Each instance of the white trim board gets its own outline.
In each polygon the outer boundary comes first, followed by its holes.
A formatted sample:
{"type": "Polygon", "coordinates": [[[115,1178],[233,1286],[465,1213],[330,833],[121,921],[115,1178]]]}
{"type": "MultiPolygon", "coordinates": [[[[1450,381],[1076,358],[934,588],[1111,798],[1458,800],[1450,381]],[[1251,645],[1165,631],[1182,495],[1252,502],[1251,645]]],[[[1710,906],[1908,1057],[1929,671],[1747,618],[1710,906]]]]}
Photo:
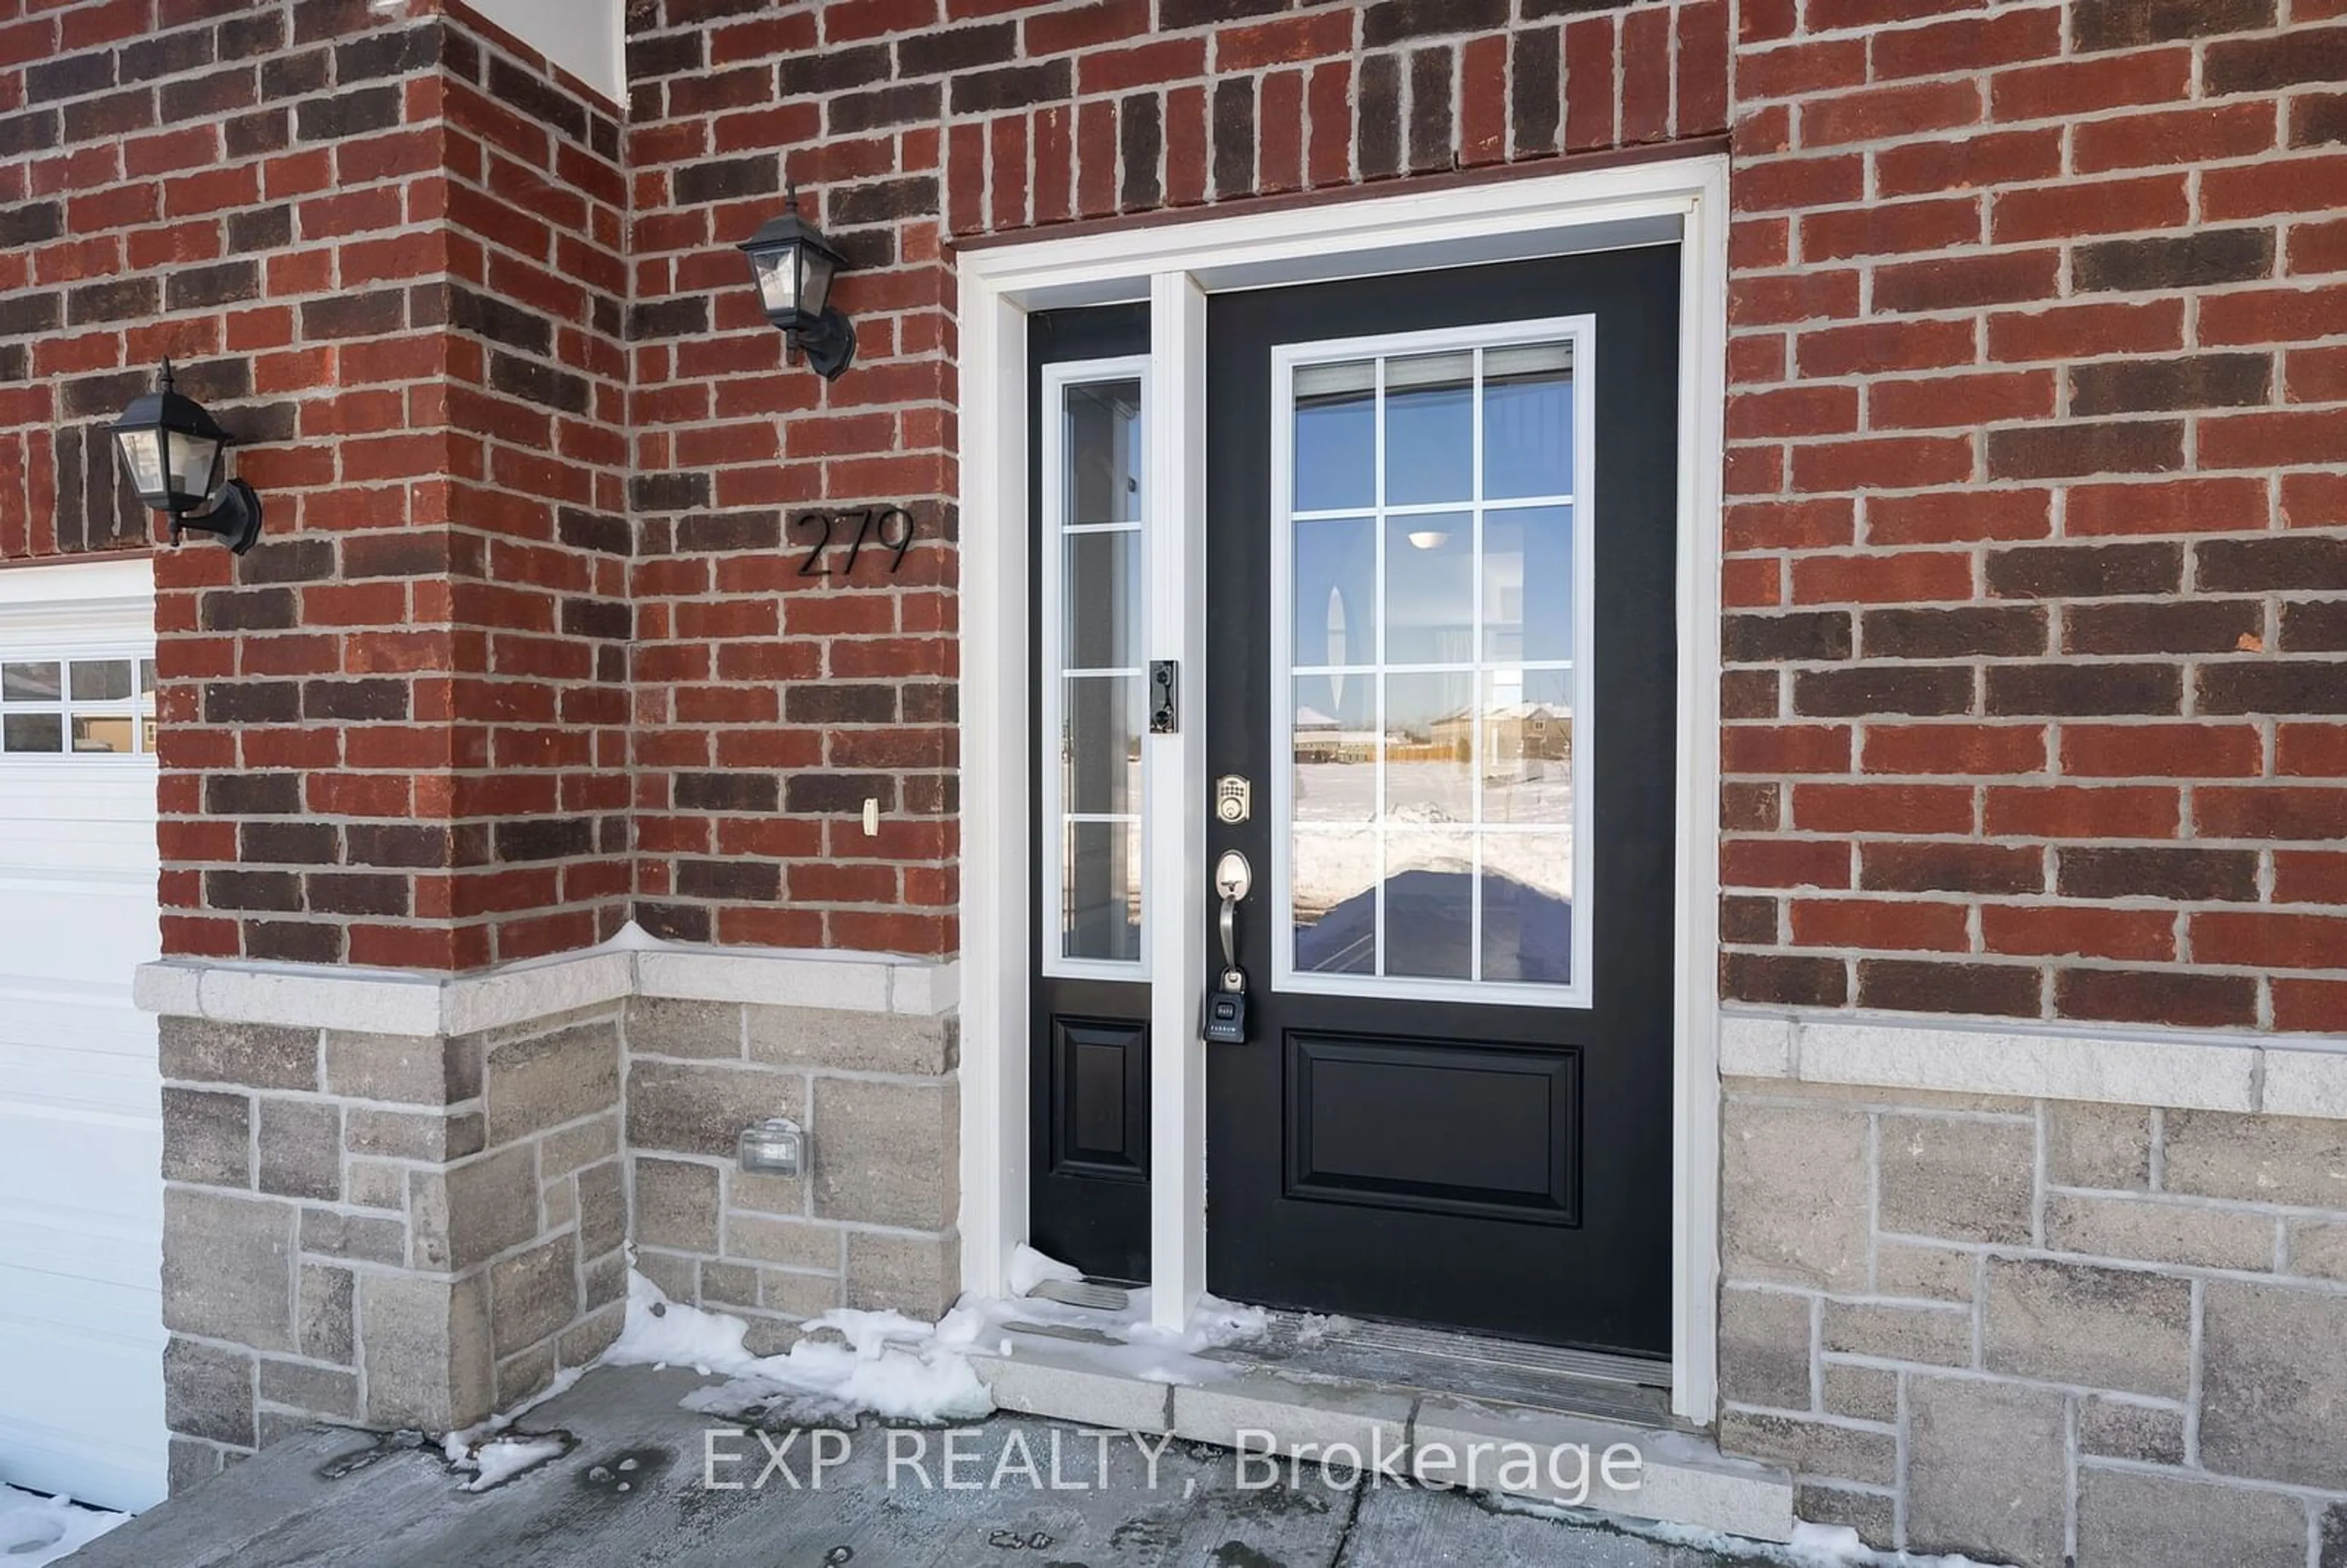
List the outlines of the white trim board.
{"type": "Polygon", "coordinates": [[[659,941],[631,924],[598,948],[463,976],[354,967],[171,958],[140,967],[133,980],[133,999],[144,1011],[216,1021],[422,1037],[468,1034],[639,996],[934,1017],[955,1009],[957,964],[819,950],[710,948],[659,941]]]}
{"type": "Polygon", "coordinates": [[[147,552],[126,552],[117,557],[69,559],[52,562],[12,563],[0,571],[0,606],[31,606],[46,609],[65,604],[93,604],[104,601],[151,602],[155,596],[153,559],[147,552]]]}
{"type": "Polygon", "coordinates": [[[2315,1036],[2300,1040],[2182,1030],[2124,1032],[2061,1026],[1951,1020],[1887,1014],[1767,1011],[1734,1008],[1720,1014],[1720,1071],[1729,1078],[2347,1120],[2347,1046],[2315,1036]]]}
{"type": "MultiPolygon", "coordinates": [[[[979,1294],[1004,1294],[1012,1249],[1027,1236],[1030,1026],[1027,653],[1026,319],[1032,310],[1147,298],[1152,307],[1152,553],[1150,655],[1201,668],[1202,632],[1163,623],[1163,604],[1186,619],[1193,575],[1203,571],[1203,340],[1208,292],[1679,241],[1681,244],[1678,774],[1675,788],[1681,895],[1675,919],[1673,1407],[1681,1418],[1708,1423],[1716,1409],[1718,1104],[1716,1012],[1718,558],[1727,302],[1727,160],[1711,155],[1395,191],[1311,207],[1136,225],[969,250],[959,254],[962,580],[963,1282],[979,1294]]],[[[1149,920],[1153,995],[1153,1279],[1159,1321],[1180,1324],[1204,1284],[1204,778],[1195,679],[1184,681],[1181,732],[1152,738],[1151,813],[1178,829],[1155,835],[1146,883],[1163,898],[1149,920]]]]}

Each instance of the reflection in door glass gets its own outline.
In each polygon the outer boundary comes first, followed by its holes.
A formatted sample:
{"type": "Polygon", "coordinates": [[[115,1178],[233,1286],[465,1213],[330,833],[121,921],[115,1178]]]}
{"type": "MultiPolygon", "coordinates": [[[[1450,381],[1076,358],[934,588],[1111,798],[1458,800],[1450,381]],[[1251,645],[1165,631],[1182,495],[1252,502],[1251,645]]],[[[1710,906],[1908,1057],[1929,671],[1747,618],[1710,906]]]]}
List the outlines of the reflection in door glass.
{"type": "Polygon", "coordinates": [[[1137,526],[1070,533],[1066,539],[1064,660],[1067,669],[1132,668],[1141,661],[1142,578],[1139,557],[1141,536],[1137,526]]]}
{"type": "Polygon", "coordinates": [[[1066,521],[1071,524],[1137,523],[1141,518],[1142,486],[1139,381],[1131,379],[1068,387],[1066,400],[1066,521]]]}
{"type": "Polygon", "coordinates": [[[1372,672],[1350,674],[1340,671],[1297,676],[1293,683],[1291,809],[1296,821],[1369,825],[1378,815],[1378,740],[1375,726],[1377,676],[1372,672]]]}
{"type": "Polygon", "coordinates": [[[1056,903],[1059,959],[1136,963],[1141,957],[1143,456],[1141,381],[1125,375],[1061,385],[1055,442],[1059,466],[1045,514],[1045,641],[1044,722],[1047,827],[1042,843],[1053,865],[1047,884],[1056,903]]]}
{"type": "Polygon", "coordinates": [[[1374,669],[1378,639],[1375,523],[1365,517],[1302,520],[1293,525],[1293,657],[1296,668],[1374,669]]]}
{"type": "Polygon", "coordinates": [[[1474,354],[1455,353],[1385,361],[1384,395],[1385,447],[1385,506],[1395,507],[1433,503],[1457,504],[1472,498],[1474,399],[1474,354]]]}
{"type": "Polygon", "coordinates": [[[1501,669],[1483,672],[1481,711],[1481,821],[1487,825],[1548,826],[1573,821],[1573,721],[1570,671],[1501,669]]]}
{"type": "Polygon", "coordinates": [[[1553,585],[1572,581],[1573,544],[1570,507],[1527,507],[1493,510],[1486,515],[1483,530],[1481,600],[1484,660],[1488,662],[1546,661],[1565,662],[1572,659],[1575,630],[1571,596],[1559,596],[1553,585]]]}
{"type": "Polygon", "coordinates": [[[1139,915],[1140,822],[1069,820],[1063,849],[1064,880],[1061,886],[1063,951],[1065,957],[1116,961],[1137,961],[1141,956],[1139,915]]]}
{"type": "Polygon", "coordinates": [[[1122,675],[1068,675],[1065,681],[1061,802],[1071,816],[1137,816],[1141,807],[1139,772],[1143,693],[1140,677],[1122,675]]]}
{"type": "Polygon", "coordinates": [[[1297,974],[1359,976],[1366,995],[1430,981],[1563,987],[1573,982],[1575,844],[1580,834],[1575,719],[1587,705],[1574,602],[1585,566],[1575,524],[1574,345],[1561,339],[1433,354],[1363,358],[1293,371],[1286,599],[1290,766],[1286,783],[1289,967],[1297,974]]]}
{"type": "Polygon", "coordinates": [[[1436,512],[1388,517],[1385,528],[1386,584],[1384,664],[1450,664],[1471,667],[1474,661],[1477,544],[1472,514],[1466,512],[1436,512]]]}
{"type": "Polygon", "coordinates": [[[1384,903],[1383,971],[1387,976],[1472,979],[1475,871],[1473,834],[1396,823],[1384,834],[1384,903]]]}
{"type": "Polygon", "coordinates": [[[1374,505],[1376,491],[1376,363],[1361,361],[1299,369],[1294,384],[1295,418],[1294,508],[1298,511],[1356,509],[1374,505]]]}
{"type": "Polygon", "coordinates": [[[1571,839],[1567,833],[1486,833],[1481,835],[1479,906],[1481,972],[1483,979],[1560,985],[1570,983],[1571,839]]]}
{"type": "Polygon", "coordinates": [[[1385,798],[1381,817],[1397,824],[1472,824],[1475,820],[1476,776],[1474,739],[1476,678],[1471,671],[1428,673],[1396,673],[1384,676],[1383,769],[1385,798]]]}
{"type": "Polygon", "coordinates": [[[1375,975],[1378,957],[1378,889],[1382,875],[1380,840],[1374,827],[1366,826],[1296,835],[1292,867],[1296,969],[1317,973],[1375,975]]]}
{"type": "Polygon", "coordinates": [[[1570,344],[1554,342],[1490,350],[1484,355],[1484,405],[1483,496],[1492,499],[1563,496],[1572,490],[1573,421],[1570,344]]]}

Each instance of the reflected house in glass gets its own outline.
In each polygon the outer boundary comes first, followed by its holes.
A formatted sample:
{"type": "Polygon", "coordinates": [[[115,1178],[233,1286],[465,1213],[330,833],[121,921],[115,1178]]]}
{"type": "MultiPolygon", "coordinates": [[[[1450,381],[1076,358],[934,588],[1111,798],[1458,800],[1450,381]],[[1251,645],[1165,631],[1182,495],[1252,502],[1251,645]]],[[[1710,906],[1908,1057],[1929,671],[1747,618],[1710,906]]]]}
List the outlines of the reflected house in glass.
{"type": "Polygon", "coordinates": [[[1319,764],[1361,764],[1372,761],[1378,755],[1378,737],[1376,731],[1348,727],[1338,719],[1307,705],[1296,710],[1294,755],[1298,765],[1319,764]]]}
{"type": "Polygon", "coordinates": [[[1573,750],[1573,723],[1570,710],[1550,702],[1524,702],[1481,711],[1464,709],[1434,722],[1431,740],[1438,750],[1462,759],[1471,756],[1479,724],[1481,735],[1481,755],[1486,777],[1493,775],[1499,765],[1543,761],[1570,762],[1573,750]]]}

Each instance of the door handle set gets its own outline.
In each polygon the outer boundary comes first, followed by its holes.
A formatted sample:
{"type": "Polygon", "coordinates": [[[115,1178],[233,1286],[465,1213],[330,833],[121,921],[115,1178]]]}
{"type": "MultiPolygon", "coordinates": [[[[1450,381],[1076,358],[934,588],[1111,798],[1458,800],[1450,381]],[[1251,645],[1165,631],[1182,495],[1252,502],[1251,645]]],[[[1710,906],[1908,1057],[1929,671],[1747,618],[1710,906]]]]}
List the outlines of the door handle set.
{"type": "Polygon", "coordinates": [[[1246,979],[1237,959],[1236,910],[1252,889],[1252,868],[1245,854],[1235,849],[1225,851],[1216,863],[1214,886],[1220,898],[1218,924],[1223,966],[1217,987],[1206,999],[1204,1038],[1215,1043],[1244,1043],[1245,1040],[1246,979]]]}

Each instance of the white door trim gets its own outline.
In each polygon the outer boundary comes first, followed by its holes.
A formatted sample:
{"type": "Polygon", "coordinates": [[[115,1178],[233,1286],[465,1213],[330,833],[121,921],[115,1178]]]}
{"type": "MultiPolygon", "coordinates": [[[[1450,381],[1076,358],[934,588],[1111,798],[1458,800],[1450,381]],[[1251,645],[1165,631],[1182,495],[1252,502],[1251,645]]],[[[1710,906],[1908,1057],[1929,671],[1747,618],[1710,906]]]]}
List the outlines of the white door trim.
{"type": "Polygon", "coordinates": [[[1677,852],[1682,887],[1676,917],[1673,1409],[1705,1423],[1715,1415],[1719,1148],[1717,976],[1717,621],[1727,287],[1727,160],[1713,155],[1399,191],[1325,205],[1113,228],[969,251],[960,255],[962,799],[962,1269],[965,1286],[983,1296],[1005,1292],[1011,1250],[1027,1236],[1030,865],[1027,795],[1031,748],[1027,698],[1026,313],[1036,309],[1146,298],[1153,304],[1147,515],[1165,521],[1151,551],[1149,657],[1181,659],[1184,672],[1180,732],[1150,739],[1149,810],[1180,829],[1154,835],[1147,864],[1153,1005],[1153,1285],[1159,1320],[1178,1325],[1204,1286],[1204,908],[1203,628],[1181,610],[1203,570],[1204,297],[1218,290],[1409,271],[1679,238],[1682,246],[1677,852]],[[1182,918],[1159,918],[1172,886],[1182,918]]]}

